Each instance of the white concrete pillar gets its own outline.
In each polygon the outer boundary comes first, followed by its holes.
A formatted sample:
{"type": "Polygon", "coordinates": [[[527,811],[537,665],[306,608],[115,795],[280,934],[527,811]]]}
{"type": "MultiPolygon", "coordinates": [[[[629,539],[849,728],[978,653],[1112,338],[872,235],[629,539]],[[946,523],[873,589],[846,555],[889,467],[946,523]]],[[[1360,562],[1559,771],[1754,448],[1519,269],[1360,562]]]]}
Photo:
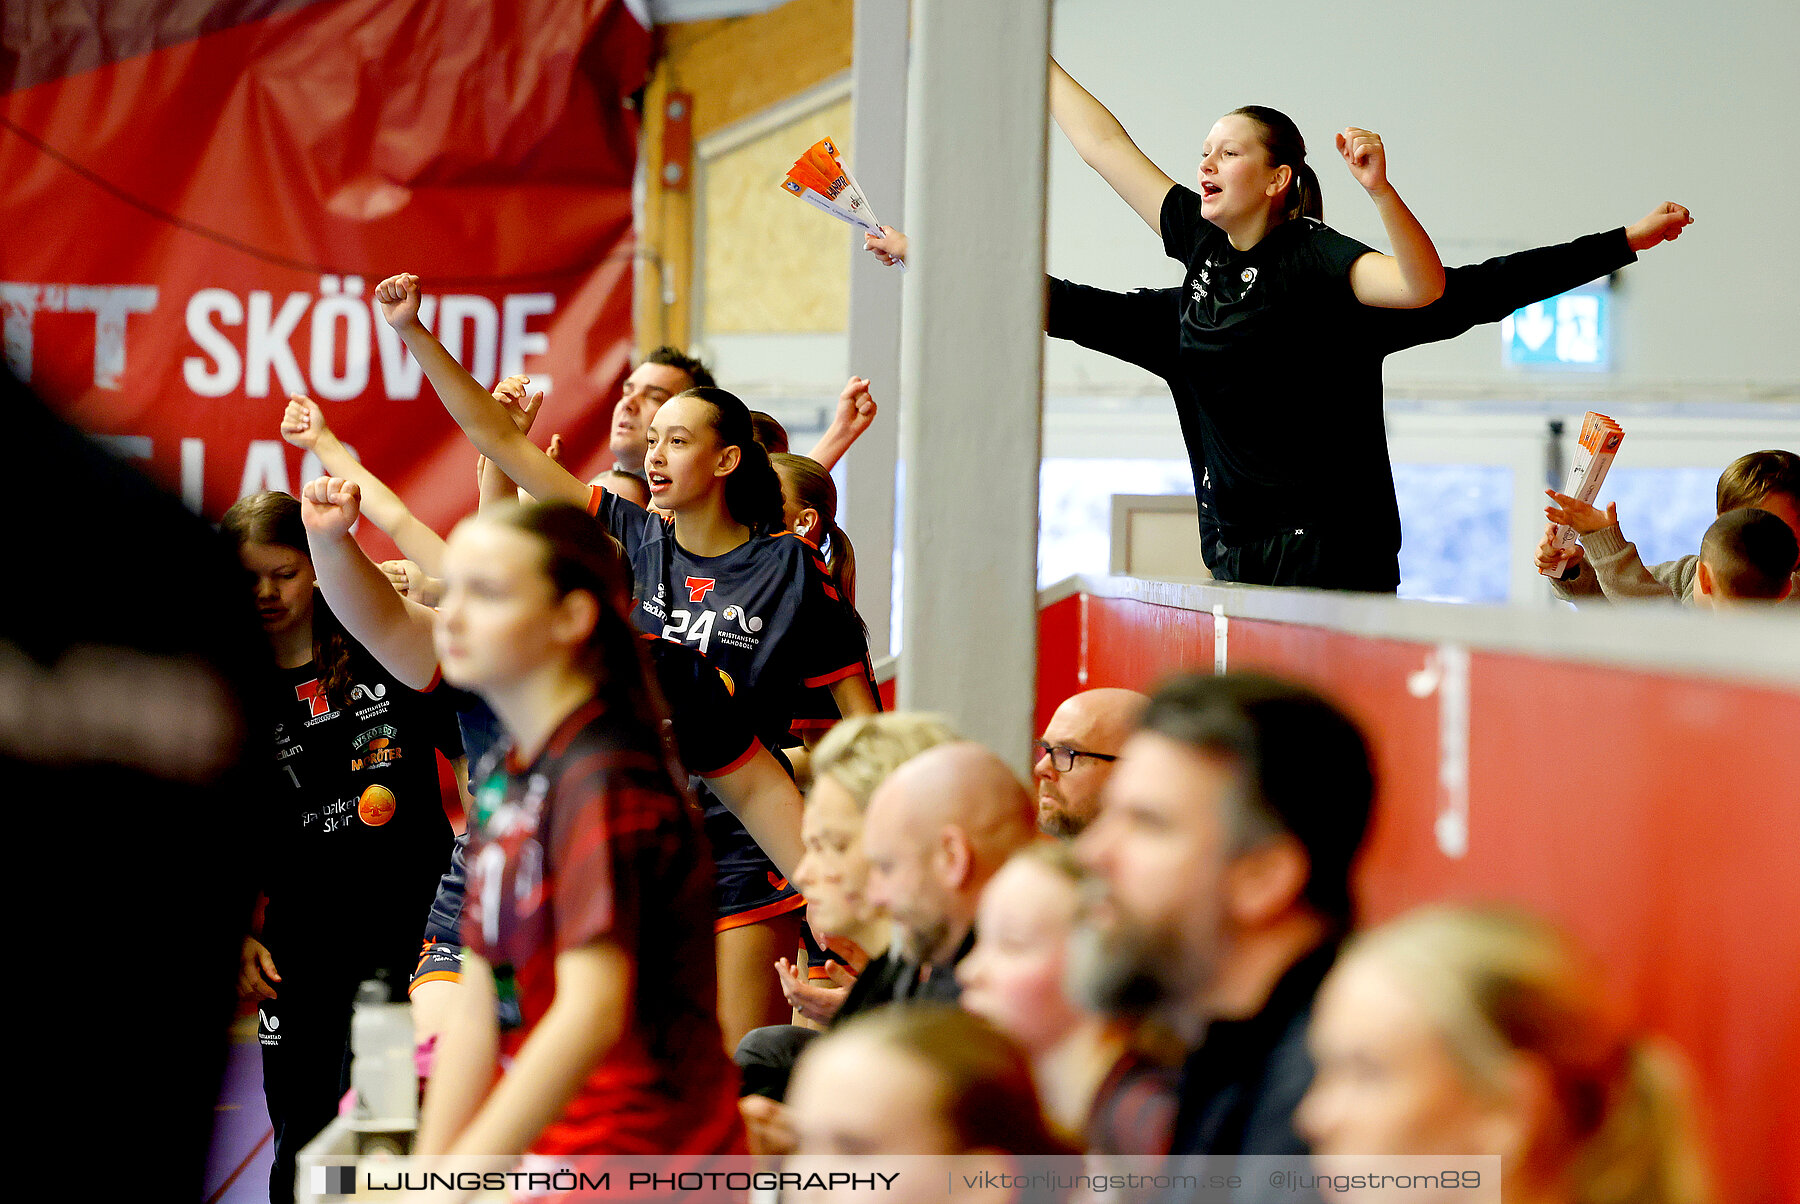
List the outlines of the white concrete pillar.
{"type": "Polygon", "coordinates": [[[907,215],[912,259],[903,304],[904,570],[899,698],[902,707],[948,712],[962,732],[992,748],[1018,769],[1027,769],[1036,689],[1036,559],[1040,446],[1049,0],[915,0],[907,137],[907,215]]]}
{"type": "MultiPolygon", "coordinates": [[[[869,378],[880,415],[846,459],[841,521],[857,550],[857,604],[869,630],[870,650],[877,660],[889,654],[892,641],[893,578],[892,567],[896,526],[896,482],[901,404],[901,273],[861,250],[861,235],[855,232],[850,285],[848,364],[851,373],[869,378]]],[[[904,188],[909,0],[856,0],[854,12],[852,143],[856,176],[882,222],[905,231],[904,188]]]]}

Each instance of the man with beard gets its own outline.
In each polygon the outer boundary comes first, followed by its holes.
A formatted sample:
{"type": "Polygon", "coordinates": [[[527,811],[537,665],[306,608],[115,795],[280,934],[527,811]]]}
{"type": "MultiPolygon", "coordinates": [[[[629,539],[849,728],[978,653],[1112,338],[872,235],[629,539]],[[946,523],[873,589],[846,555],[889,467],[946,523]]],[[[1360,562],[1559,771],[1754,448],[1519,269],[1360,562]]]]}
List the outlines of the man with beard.
{"type": "Polygon", "coordinates": [[[1175,678],[1156,691],[1108,782],[1098,817],[1075,846],[1092,879],[1092,898],[1071,952],[1071,988],[1089,1005],[1108,1012],[1146,1013],[1174,1029],[1191,1052],[1182,1068],[1172,1154],[1277,1155],[1306,1153],[1291,1118],[1314,1073],[1303,1042],[1315,994],[1353,920],[1349,875],[1368,824],[1374,785],[1367,747],[1356,725],[1327,701],[1303,687],[1255,674],[1175,678]]]}
{"type": "Polygon", "coordinates": [[[1036,746],[1038,756],[1033,772],[1036,787],[1039,830],[1046,835],[1064,839],[1077,836],[1092,822],[1099,808],[1100,793],[1125,742],[1135,727],[1147,700],[1144,695],[1128,689],[1100,688],[1074,694],[1057,707],[1036,746]]]}
{"type": "Polygon", "coordinates": [[[959,742],[931,748],[901,765],[874,793],[864,820],[863,848],[870,865],[867,893],[870,904],[887,912],[892,926],[891,947],[865,969],[845,1002],[838,1019],[879,1003],[925,998],[952,1001],[959,996],[953,969],[973,944],[974,919],[981,890],[1013,853],[1036,837],[1034,801],[1001,760],[989,750],[975,743],[959,742]]]}

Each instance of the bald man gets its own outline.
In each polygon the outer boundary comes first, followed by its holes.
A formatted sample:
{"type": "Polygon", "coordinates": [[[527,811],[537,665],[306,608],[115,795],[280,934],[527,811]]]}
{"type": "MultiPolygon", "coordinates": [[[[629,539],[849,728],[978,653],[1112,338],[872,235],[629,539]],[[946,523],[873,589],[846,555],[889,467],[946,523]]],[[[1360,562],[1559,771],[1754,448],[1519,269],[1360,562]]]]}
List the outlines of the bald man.
{"type": "Polygon", "coordinates": [[[1101,688],[1072,695],[1057,708],[1037,745],[1038,757],[1035,767],[1037,825],[1045,835],[1066,839],[1079,835],[1097,816],[1100,793],[1126,740],[1138,725],[1148,700],[1145,695],[1127,689],[1101,688]]]}
{"type": "Polygon", "coordinates": [[[922,997],[954,1001],[958,994],[953,967],[972,945],[974,917],[981,890],[1012,854],[1036,837],[1036,809],[1029,793],[995,754],[978,744],[958,742],[932,748],[901,765],[875,792],[864,820],[863,851],[870,864],[867,898],[889,915],[893,933],[889,950],[867,968],[845,1001],[844,1012],[854,1012],[875,1003],[922,997]]]}
{"type": "MultiPolygon", "coordinates": [[[[1014,852],[1037,838],[1033,797],[998,757],[977,743],[955,742],[937,745],[904,761],[874,791],[863,819],[862,850],[871,867],[864,897],[891,917],[890,947],[866,966],[830,1024],[834,1027],[855,1015],[902,999],[953,1002],[960,996],[954,966],[972,946],[974,917],[981,890],[1014,852]]],[[[784,1152],[787,1134],[780,1105],[795,1058],[817,1032],[789,1025],[752,1030],[735,1051],[746,1091],[767,1099],[746,1098],[741,1105],[757,1152],[784,1152]]]]}

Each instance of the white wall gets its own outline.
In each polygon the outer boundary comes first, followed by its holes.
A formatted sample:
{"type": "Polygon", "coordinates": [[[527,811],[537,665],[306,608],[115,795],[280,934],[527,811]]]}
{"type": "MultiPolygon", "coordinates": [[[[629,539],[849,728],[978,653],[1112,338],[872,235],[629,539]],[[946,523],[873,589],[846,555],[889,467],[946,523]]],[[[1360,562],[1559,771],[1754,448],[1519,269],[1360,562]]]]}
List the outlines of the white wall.
{"type": "MultiPolygon", "coordinates": [[[[1384,0],[1252,0],[1230,5],[1192,0],[1056,0],[1052,44],[1061,63],[1115,112],[1146,152],[1177,180],[1191,181],[1203,136],[1217,116],[1245,102],[1281,108],[1299,123],[1324,185],[1328,223],[1385,250],[1374,210],[1335,156],[1331,135],[1350,123],[1377,130],[1389,148],[1391,177],[1452,265],[1627,223],[1667,198],[1690,206],[1697,221],[1678,243],[1655,249],[1621,276],[1615,293],[1614,368],[1609,374],[1555,377],[1504,369],[1494,328],[1390,358],[1386,378],[1393,396],[1800,399],[1800,144],[1793,125],[1800,114],[1800,5],[1790,0],[1729,0],[1719,5],[1518,0],[1502,5],[1384,0]]],[[[1115,289],[1178,283],[1181,269],[1052,128],[1048,265],[1055,274],[1115,289]]],[[[1160,392],[1142,372],[1053,341],[1046,384],[1049,393],[1160,392]]]]}

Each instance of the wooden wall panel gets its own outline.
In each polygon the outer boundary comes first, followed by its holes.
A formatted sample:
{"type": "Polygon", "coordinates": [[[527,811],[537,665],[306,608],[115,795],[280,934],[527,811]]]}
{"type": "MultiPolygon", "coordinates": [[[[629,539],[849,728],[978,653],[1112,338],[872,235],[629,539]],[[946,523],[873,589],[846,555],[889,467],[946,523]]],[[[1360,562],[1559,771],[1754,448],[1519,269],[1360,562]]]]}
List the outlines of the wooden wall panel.
{"type": "Polygon", "coordinates": [[[845,98],[778,128],[706,162],[700,178],[704,216],[704,261],[699,272],[705,334],[756,333],[830,333],[847,329],[851,240],[846,225],[798,200],[779,186],[788,168],[804,149],[829,135],[849,162],[850,100],[845,98]]]}
{"type": "Polygon", "coordinates": [[[686,348],[693,342],[694,226],[693,191],[665,189],[654,168],[660,163],[664,98],[673,89],[693,95],[692,130],[696,141],[764,111],[850,68],[853,0],[792,0],[776,9],[752,16],[675,25],[661,29],[661,56],[645,96],[641,161],[646,165],[635,317],[636,341],[640,353],[663,342],[686,348]]]}

